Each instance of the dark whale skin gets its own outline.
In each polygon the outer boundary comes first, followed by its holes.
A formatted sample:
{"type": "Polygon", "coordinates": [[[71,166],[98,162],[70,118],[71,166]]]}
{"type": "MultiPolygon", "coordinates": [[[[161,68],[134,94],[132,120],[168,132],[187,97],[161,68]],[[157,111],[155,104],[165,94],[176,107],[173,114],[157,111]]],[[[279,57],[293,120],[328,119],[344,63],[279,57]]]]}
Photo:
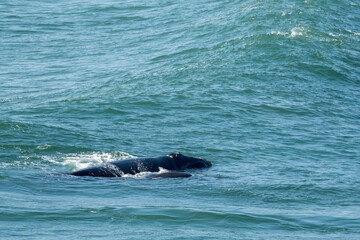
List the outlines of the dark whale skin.
{"type": "MultiPolygon", "coordinates": [[[[122,160],[115,161],[100,165],[83,169],[70,173],[70,175],[79,176],[106,177],[120,177],[126,174],[134,174],[142,172],[159,172],[160,168],[162,168],[173,171],[186,170],[184,169],[203,168],[210,167],[212,164],[208,161],[204,159],[185,156],[180,153],[173,153],[165,156],[145,158],[133,158],[122,160]]],[[[163,177],[188,177],[188,174],[172,174],[170,172],[158,174],[163,177]]]]}

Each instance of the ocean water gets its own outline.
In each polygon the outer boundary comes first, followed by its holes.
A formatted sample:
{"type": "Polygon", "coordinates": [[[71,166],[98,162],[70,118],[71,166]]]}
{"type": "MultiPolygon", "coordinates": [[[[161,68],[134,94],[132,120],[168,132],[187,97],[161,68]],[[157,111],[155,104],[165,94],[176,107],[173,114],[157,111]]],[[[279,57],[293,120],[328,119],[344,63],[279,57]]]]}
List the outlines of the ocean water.
{"type": "Polygon", "coordinates": [[[203,0],[102,1],[64,0],[53,1],[1,0],[0,5],[0,239],[360,239],[360,1],[351,0],[315,1],[311,0],[225,1],[203,0]],[[63,174],[85,167],[134,156],[141,157],[160,156],[177,151],[191,156],[206,158],[214,164],[210,169],[188,171],[195,175],[190,178],[148,180],[142,175],[114,178],[73,177],[63,174]]]}

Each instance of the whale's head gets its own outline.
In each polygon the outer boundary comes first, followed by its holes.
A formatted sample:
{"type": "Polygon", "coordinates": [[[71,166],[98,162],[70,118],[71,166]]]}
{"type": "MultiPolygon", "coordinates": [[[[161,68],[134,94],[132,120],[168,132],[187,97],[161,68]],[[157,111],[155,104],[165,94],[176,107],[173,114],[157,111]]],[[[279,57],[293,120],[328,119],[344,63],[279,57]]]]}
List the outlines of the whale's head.
{"type": "Polygon", "coordinates": [[[178,152],[176,153],[172,153],[168,155],[170,157],[176,160],[177,163],[180,169],[185,169],[200,168],[204,168],[212,166],[211,162],[210,162],[205,159],[201,158],[197,158],[185,156],[178,152]]]}

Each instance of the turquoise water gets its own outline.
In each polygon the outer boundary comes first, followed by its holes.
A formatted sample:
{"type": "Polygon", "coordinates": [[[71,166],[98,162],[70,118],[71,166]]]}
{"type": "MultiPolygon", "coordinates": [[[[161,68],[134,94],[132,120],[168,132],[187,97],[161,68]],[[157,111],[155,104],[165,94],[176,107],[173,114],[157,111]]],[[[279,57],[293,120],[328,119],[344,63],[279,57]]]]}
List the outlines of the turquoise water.
{"type": "Polygon", "coordinates": [[[143,1],[92,1],[72,0],[46,1],[2,0],[0,4],[0,239],[303,239],[360,239],[360,3],[354,0],[314,1],[251,1],[179,1],[165,0],[143,1]],[[113,179],[71,177],[63,174],[89,166],[133,156],[161,156],[176,151],[192,156],[206,158],[214,164],[210,169],[188,171],[195,175],[187,179],[166,179],[150,180],[141,175],[113,179]]]}

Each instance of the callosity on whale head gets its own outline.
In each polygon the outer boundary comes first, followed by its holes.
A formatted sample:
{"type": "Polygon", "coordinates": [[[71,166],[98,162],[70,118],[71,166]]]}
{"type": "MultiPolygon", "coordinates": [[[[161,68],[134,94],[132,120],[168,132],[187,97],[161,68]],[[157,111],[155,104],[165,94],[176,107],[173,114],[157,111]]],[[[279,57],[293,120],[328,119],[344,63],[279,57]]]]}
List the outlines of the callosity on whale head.
{"type": "Polygon", "coordinates": [[[201,168],[204,168],[212,166],[211,162],[207,161],[206,159],[190,157],[182,155],[180,152],[176,152],[178,153],[172,153],[168,155],[169,157],[173,158],[177,161],[179,166],[181,166],[181,169],[201,168]]]}

